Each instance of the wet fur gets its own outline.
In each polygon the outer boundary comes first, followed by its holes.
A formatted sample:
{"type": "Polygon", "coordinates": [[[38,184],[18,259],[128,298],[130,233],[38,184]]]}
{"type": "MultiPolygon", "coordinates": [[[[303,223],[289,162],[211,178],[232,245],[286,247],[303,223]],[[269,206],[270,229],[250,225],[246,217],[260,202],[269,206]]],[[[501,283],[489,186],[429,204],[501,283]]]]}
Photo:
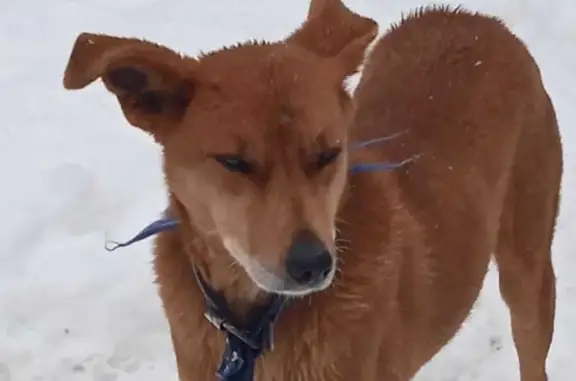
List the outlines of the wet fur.
{"type": "MultiPolygon", "coordinates": [[[[345,186],[330,176],[325,184],[334,183],[338,230],[339,270],[330,288],[299,299],[281,318],[276,330],[276,346],[258,364],[257,381],[326,381],[330,380],[407,381],[453,337],[470,311],[481,287],[492,253],[499,265],[501,290],[511,312],[514,337],[519,355],[522,381],[545,381],[545,361],[553,330],[555,280],[550,255],[562,170],[562,152],[555,114],[534,61],[522,43],[498,20],[458,9],[435,7],[416,10],[393,27],[378,41],[366,62],[353,104],[342,90],[342,80],[354,71],[360,59],[354,51],[342,74],[333,62],[325,68],[328,76],[315,79],[315,85],[332,90],[343,113],[332,103],[310,104],[317,99],[296,87],[275,87],[277,97],[255,97],[254,88],[268,89],[266,79],[255,70],[240,83],[229,68],[239,69],[248,55],[256,60],[267,44],[243,45],[207,55],[182,68],[181,57],[165,51],[151,50],[163,65],[150,73],[149,82],[164,92],[170,105],[156,115],[142,115],[106,75],[107,65],[95,69],[94,48],[81,39],[68,67],[65,82],[67,88],[81,88],[100,76],[120,101],[129,122],[149,132],[165,147],[165,170],[171,195],[168,213],[182,221],[179,229],[161,234],[156,241],[155,266],[160,295],[170,326],[181,381],[212,380],[223,351],[224,339],[203,317],[204,302],[192,275],[192,263],[200,267],[212,285],[222,290],[235,310],[241,314],[266,296],[222,248],[222,238],[211,222],[207,200],[234,208],[239,200],[214,187],[208,192],[187,166],[199,154],[189,147],[203,144],[218,147],[223,142],[208,138],[214,131],[206,128],[201,142],[180,126],[179,102],[188,97],[200,118],[206,110],[221,107],[208,93],[194,95],[173,85],[191,69],[193,79],[215,84],[214,80],[235,84],[228,98],[256,98],[237,113],[221,116],[226,121],[253,120],[235,125],[240,138],[258,136],[252,129],[263,108],[291,105],[278,100],[294,99],[305,115],[323,120],[322,126],[339,138],[357,141],[408,131],[395,140],[348,153],[350,163],[396,161],[418,154],[419,159],[394,172],[357,174],[346,179],[345,186]]],[[[312,49],[318,56],[330,58],[366,34],[359,47],[362,52],[373,37],[374,23],[347,17],[335,21],[325,15],[325,8],[341,9],[338,1],[312,1],[309,17],[327,17],[336,32],[317,45],[318,35],[304,26],[288,40],[312,49]],[[350,33],[349,23],[359,22],[361,33],[350,33]]],[[[329,213],[310,199],[309,215],[296,219],[292,208],[277,209],[282,225],[269,224],[272,219],[257,220],[270,213],[268,204],[257,205],[247,221],[232,220],[234,224],[257,225],[256,239],[287,244],[282,233],[304,220],[321,227],[325,241],[331,232],[326,222],[310,222],[329,213]]],[[[301,115],[291,107],[279,107],[274,123],[289,123],[297,134],[284,140],[267,140],[269,150],[281,151],[319,125],[294,122],[301,115]]],[[[242,192],[243,188],[212,166],[194,174],[210,177],[211,183],[242,192]]],[[[301,183],[286,181],[273,185],[291,192],[301,183]]],[[[283,202],[282,190],[273,202],[283,202]]],[[[291,168],[288,160],[279,165],[291,168]]]]}

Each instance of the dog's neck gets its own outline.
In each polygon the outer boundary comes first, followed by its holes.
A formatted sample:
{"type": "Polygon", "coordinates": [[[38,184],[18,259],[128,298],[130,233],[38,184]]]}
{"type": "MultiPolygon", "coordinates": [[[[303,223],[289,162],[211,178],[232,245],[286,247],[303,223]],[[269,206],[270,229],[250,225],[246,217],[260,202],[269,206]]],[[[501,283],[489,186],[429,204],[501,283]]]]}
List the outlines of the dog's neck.
{"type": "Polygon", "coordinates": [[[253,308],[261,305],[267,301],[268,295],[257,286],[234,260],[224,247],[218,236],[206,234],[196,227],[176,200],[171,200],[169,212],[180,219],[180,235],[182,248],[191,264],[191,275],[195,267],[209,287],[222,295],[225,299],[230,309],[238,319],[243,320],[253,308]]]}
{"type": "MultiPolygon", "coordinates": [[[[206,245],[201,253],[197,251],[188,253],[194,266],[196,266],[207,283],[213,289],[219,292],[226,300],[229,308],[241,320],[245,318],[249,311],[265,302],[267,298],[266,293],[259,288],[249,277],[241,267],[235,263],[229,253],[221,246],[220,242],[213,242],[206,245]]],[[[216,239],[211,237],[210,242],[216,239]]]]}

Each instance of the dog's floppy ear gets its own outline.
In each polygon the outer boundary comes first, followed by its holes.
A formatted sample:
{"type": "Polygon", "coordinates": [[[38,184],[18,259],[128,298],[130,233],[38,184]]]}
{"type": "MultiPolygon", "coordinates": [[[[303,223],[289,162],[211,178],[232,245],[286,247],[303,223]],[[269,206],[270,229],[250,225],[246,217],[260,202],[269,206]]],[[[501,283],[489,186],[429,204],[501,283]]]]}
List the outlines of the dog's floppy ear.
{"type": "Polygon", "coordinates": [[[378,34],[378,24],[372,19],[358,15],[346,7],[341,0],[311,0],[307,19],[301,27],[288,38],[285,42],[296,44],[322,57],[335,61],[342,71],[342,75],[346,77],[355,73],[363,61],[366,49],[378,34]]]}
{"type": "Polygon", "coordinates": [[[82,89],[100,77],[108,90],[116,95],[127,120],[134,125],[157,136],[164,133],[171,123],[177,122],[183,115],[187,108],[193,94],[195,82],[194,73],[197,61],[191,58],[184,57],[165,47],[142,40],[84,33],[79,35],[72,50],[64,76],[64,88],[69,89],[82,89]]]}

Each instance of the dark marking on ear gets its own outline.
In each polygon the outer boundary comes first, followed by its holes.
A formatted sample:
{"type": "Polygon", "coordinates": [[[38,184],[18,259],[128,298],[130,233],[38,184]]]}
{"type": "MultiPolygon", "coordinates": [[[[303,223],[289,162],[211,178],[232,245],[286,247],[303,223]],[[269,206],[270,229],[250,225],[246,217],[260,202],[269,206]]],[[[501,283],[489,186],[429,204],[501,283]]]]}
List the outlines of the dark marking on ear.
{"type": "Polygon", "coordinates": [[[115,87],[123,90],[129,92],[135,92],[137,93],[142,91],[146,88],[148,84],[148,80],[146,74],[139,70],[131,67],[123,67],[112,70],[108,74],[108,78],[111,84],[115,87]]]}
{"type": "Polygon", "coordinates": [[[174,105],[178,108],[186,108],[192,99],[195,91],[195,87],[192,83],[188,82],[184,82],[176,88],[172,96],[172,101],[174,105]]]}
{"type": "Polygon", "coordinates": [[[159,114],[169,112],[174,112],[178,113],[186,109],[191,99],[193,90],[191,86],[190,87],[182,85],[177,88],[172,92],[164,91],[155,91],[151,90],[140,93],[137,97],[137,106],[149,113],[154,114],[159,114]]]}
{"type": "Polygon", "coordinates": [[[138,99],[138,105],[148,112],[154,114],[158,114],[162,113],[165,109],[165,105],[167,101],[168,94],[163,92],[155,91],[149,91],[141,94],[138,99]]]}

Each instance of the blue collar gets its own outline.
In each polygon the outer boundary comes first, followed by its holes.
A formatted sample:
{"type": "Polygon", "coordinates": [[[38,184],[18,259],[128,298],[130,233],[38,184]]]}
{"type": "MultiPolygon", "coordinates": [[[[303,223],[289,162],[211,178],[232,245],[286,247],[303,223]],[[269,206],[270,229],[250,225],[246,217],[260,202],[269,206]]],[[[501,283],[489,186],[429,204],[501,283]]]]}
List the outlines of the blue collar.
{"type": "Polygon", "coordinates": [[[223,296],[210,287],[196,269],[195,274],[198,285],[205,298],[205,311],[204,316],[218,329],[224,332],[226,336],[226,344],[222,360],[216,374],[221,381],[252,381],[254,377],[255,362],[265,351],[272,350],[275,324],[280,314],[289,304],[290,300],[283,296],[274,294],[266,305],[251,311],[246,325],[239,324],[236,317],[230,310],[223,296]]]}

